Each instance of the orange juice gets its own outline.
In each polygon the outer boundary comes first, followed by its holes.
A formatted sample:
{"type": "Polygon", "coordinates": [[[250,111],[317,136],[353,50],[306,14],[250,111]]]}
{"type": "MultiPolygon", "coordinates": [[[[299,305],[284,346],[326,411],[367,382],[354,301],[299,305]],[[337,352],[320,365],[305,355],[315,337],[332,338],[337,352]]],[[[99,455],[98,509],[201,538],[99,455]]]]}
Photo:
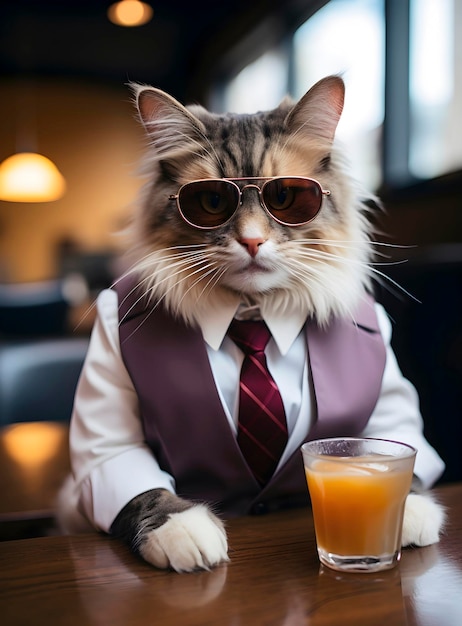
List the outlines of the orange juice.
{"type": "Polygon", "coordinates": [[[312,504],[318,547],[326,552],[341,555],[354,555],[381,556],[395,551],[400,542],[403,510],[406,496],[410,489],[412,474],[379,461],[377,456],[368,459],[364,458],[332,461],[326,460],[315,461],[310,469],[306,469],[307,478],[312,504]]]}
{"type": "Polygon", "coordinates": [[[315,440],[304,444],[302,450],[308,487],[311,499],[319,560],[327,566],[344,571],[375,571],[392,567],[398,562],[401,552],[401,536],[405,501],[410,489],[416,450],[403,443],[379,439],[341,438],[315,440]]]}

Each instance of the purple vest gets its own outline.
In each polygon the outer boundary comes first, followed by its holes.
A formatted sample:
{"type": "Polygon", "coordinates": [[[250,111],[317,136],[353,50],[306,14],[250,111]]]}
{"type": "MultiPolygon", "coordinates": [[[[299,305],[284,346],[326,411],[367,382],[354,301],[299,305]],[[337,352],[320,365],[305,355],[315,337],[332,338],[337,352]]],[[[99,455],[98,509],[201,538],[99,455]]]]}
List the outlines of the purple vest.
{"type": "MultiPolygon", "coordinates": [[[[262,490],[245,462],[224,412],[214,381],[201,331],[171,317],[163,308],[148,306],[144,299],[137,301],[140,293],[132,291],[133,281],[124,279],[115,286],[119,299],[120,338],[122,357],[138,395],[140,413],[147,442],[161,467],[175,478],[177,494],[187,498],[209,502],[225,516],[259,513],[308,504],[309,500],[301,454],[297,450],[262,490]]],[[[361,432],[367,423],[379,397],[385,362],[385,349],[379,329],[372,298],[366,295],[353,320],[334,319],[323,330],[310,320],[305,325],[310,367],[314,388],[316,404],[313,408],[314,422],[305,440],[335,436],[354,436],[361,432]]]]}

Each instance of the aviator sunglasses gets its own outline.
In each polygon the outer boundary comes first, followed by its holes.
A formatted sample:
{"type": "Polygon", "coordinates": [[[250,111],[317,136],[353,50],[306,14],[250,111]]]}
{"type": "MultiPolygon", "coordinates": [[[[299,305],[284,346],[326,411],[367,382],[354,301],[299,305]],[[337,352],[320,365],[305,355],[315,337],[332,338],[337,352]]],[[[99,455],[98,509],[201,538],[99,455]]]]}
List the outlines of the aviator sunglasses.
{"type": "Polygon", "coordinates": [[[169,196],[169,200],[176,200],[178,210],[183,219],[191,226],[201,229],[215,229],[227,223],[242,204],[242,197],[244,190],[257,189],[261,205],[274,220],[285,226],[301,226],[313,220],[318,214],[321,208],[323,196],[330,196],[330,191],[323,189],[317,180],[296,176],[280,176],[271,178],[255,177],[228,179],[203,179],[190,182],[181,186],[177,194],[169,196]],[[237,183],[246,183],[241,188],[237,183]]]}

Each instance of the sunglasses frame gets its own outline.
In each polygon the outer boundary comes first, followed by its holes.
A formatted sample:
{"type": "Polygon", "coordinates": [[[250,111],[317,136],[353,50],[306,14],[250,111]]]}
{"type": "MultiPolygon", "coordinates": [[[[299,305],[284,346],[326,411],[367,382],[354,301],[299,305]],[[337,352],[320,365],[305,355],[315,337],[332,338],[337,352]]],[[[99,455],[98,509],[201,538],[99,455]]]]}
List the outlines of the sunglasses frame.
{"type": "Polygon", "coordinates": [[[322,206],[322,196],[319,208],[316,215],[305,221],[293,224],[285,222],[274,216],[266,205],[263,198],[263,190],[269,183],[276,180],[293,179],[307,181],[314,183],[319,189],[323,196],[331,196],[331,191],[323,188],[319,181],[308,177],[296,176],[275,176],[273,177],[252,177],[230,178],[221,178],[199,179],[183,184],[179,189],[177,194],[169,196],[169,200],[175,200],[179,212],[183,220],[189,225],[197,229],[204,230],[214,230],[227,224],[232,220],[240,206],[243,204],[242,197],[244,190],[249,189],[257,189],[259,196],[260,204],[269,216],[277,222],[282,225],[290,227],[298,227],[303,226],[314,220],[318,216],[322,206]],[[193,223],[185,216],[181,208],[179,199],[182,189],[193,183],[200,183],[203,182],[226,182],[232,184],[238,191],[238,202],[233,212],[227,220],[220,224],[213,226],[201,226],[193,223]],[[253,183],[247,184],[240,188],[236,182],[253,181],[253,183]],[[261,186],[254,183],[264,181],[261,186]]]}

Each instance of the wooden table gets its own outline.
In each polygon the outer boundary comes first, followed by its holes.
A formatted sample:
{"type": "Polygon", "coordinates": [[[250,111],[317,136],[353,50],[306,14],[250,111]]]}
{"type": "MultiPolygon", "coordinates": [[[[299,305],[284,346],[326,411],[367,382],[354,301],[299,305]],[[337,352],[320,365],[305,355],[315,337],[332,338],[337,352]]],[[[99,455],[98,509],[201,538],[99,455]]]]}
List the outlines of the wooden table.
{"type": "Polygon", "coordinates": [[[0,543],[0,621],[5,626],[36,625],[149,626],[153,625],[198,626],[299,626],[381,626],[461,626],[462,619],[462,483],[436,489],[440,500],[448,507],[449,515],[446,531],[440,543],[426,548],[404,550],[400,564],[394,569],[378,574],[340,574],[320,566],[316,554],[311,513],[308,509],[233,520],[228,523],[231,562],[211,571],[185,574],[156,570],[135,557],[118,541],[98,534],[66,537],[45,537],[0,543]]]}

